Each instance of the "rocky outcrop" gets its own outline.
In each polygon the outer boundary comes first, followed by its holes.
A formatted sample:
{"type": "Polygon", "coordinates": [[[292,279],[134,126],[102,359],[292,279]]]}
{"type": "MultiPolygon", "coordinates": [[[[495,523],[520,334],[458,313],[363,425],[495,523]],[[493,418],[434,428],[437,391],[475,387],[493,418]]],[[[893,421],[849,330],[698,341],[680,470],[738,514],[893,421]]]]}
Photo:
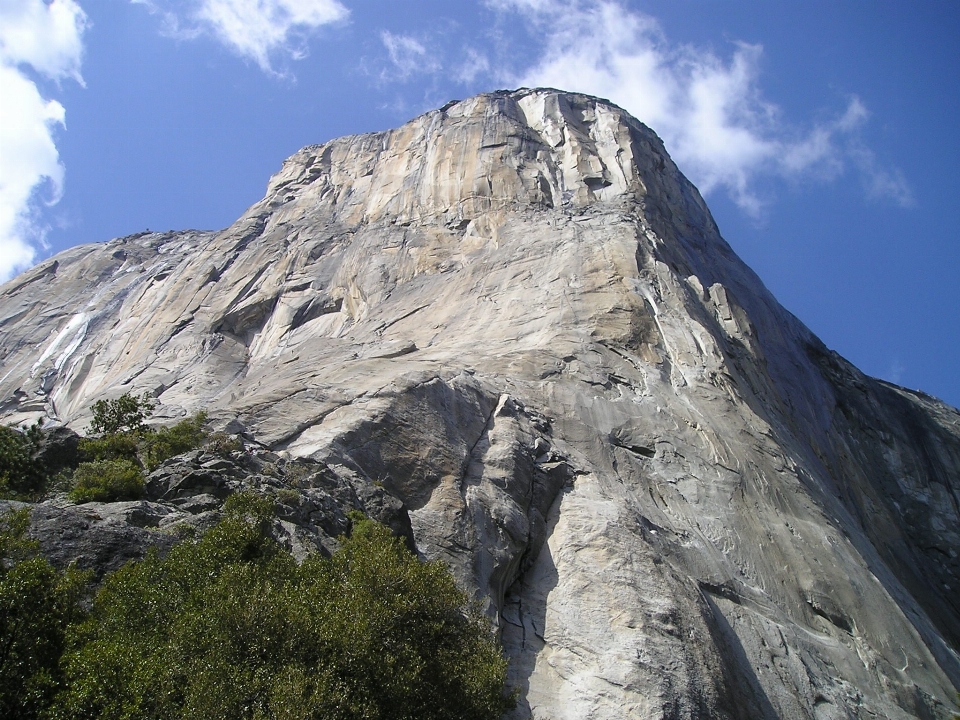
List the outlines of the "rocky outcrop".
{"type": "Polygon", "coordinates": [[[152,393],[170,419],[205,407],[220,424],[236,423],[271,449],[349,474],[408,519],[419,553],[446,561],[498,626],[521,699],[515,718],[948,718],[960,679],[960,413],[931,398],[866,377],[823,345],[778,303],[724,242],[696,189],[682,176],[653,132],[607,101],[550,90],[519,90],[478,96],[426,114],[393,131],[343,138],[301,150],[271,180],[264,199],[224,232],[148,233],[67,251],[0,288],[0,410],[10,421],[47,420],[83,428],[91,402],[127,391],[152,393]]]}
{"type": "Polygon", "coordinates": [[[350,532],[351,523],[348,514],[355,510],[386,525],[415,548],[409,517],[401,502],[371,481],[340,465],[330,465],[307,458],[285,458],[234,436],[226,449],[213,444],[166,461],[147,476],[143,500],[74,504],[63,494],[36,504],[0,501],[0,511],[28,507],[31,513],[30,536],[38,541],[42,554],[60,569],[72,565],[91,572],[94,583],[131,560],[141,560],[152,547],[163,554],[181,539],[201,535],[222,517],[225,500],[236,492],[250,493],[274,503],[276,517],[270,534],[301,560],[311,553],[332,554],[339,546],[338,538],[350,532]]]}

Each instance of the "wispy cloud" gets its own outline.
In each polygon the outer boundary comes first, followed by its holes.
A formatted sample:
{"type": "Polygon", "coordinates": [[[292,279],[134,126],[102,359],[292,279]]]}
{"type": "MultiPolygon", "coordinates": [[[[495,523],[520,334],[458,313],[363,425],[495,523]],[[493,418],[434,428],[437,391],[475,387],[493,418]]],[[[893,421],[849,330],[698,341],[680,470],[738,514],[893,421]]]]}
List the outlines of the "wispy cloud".
{"type": "Polygon", "coordinates": [[[337,0],[191,0],[131,0],[136,4],[144,5],[164,18],[166,32],[179,37],[191,38],[206,34],[215,38],[225,46],[242,57],[252,60],[265,72],[276,74],[275,61],[279,58],[298,60],[307,54],[306,38],[321,27],[346,20],[350,12],[337,0]]]}
{"type": "Polygon", "coordinates": [[[487,55],[464,42],[462,27],[454,21],[432,18],[427,27],[403,33],[384,30],[379,33],[381,50],[363,58],[362,65],[363,72],[393,97],[381,105],[381,109],[387,110],[399,120],[415,113],[425,112],[450,99],[449,80],[468,86],[478,83],[490,83],[495,78],[487,55]]]}
{"type": "Polygon", "coordinates": [[[455,65],[454,72],[455,79],[462,84],[468,85],[472,84],[480,77],[489,75],[491,69],[490,62],[486,55],[469,46],[461,50],[461,58],[459,63],[455,65]]]}
{"type": "Polygon", "coordinates": [[[879,201],[892,200],[902,207],[912,207],[915,203],[911,189],[901,171],[896,168],[884,168],[876,158],[874,152],[864,145],[857,137],[849,144],[847,151],[852,161],[858,169],[865,192],[868,198],[879,201]]]}
{"type": "Polygon", "coordinates": [[[776,176],[792,181],[833,179],[851,167],[860,175],[868,197],[908,205],[913,201],[907,184],[899,171],[884,169],[862,141],[859,134],[869,114],[861,101],[854,96],[840,115],[802,130],[785,118],[781,109],[763,97],[758,77],[763,54],[762,46],[736,42],[728,58],[696,46],[671,44],[654,18],[629,9],[614,0],[583,0],[573,3],[556,0],[488,0],[488,6],[500,12],[518,15],[530,26],[532,36],[542,38],[537,60],[522,69],[502,69],[502,79],[515,85],[550,86],[608,97],[657,131],[678,163],[705,194],[722,189],[746,212],[756,217],[768,199],[758,190],[760,178],[776,176]]]}
{"type": "Polygon", "coordinates": [[[891,361],[888,370],[883,378],[895,384],[900,384],[906,370],[906,368],[900,360],[899,357],[894,357],[891,361]]]}
{"type": "Polygon", "coordinates": [[[0,5],[0,110],[0,282],[29,266],[35,258],[37,245],[43,242],[45,227],[38,215],[38,203],[55,204],[61,197],[64,174],[54,136],[55,128],[65,126],[65,109],[58,101],[44,98],[37,83],[40,78],[58,82],[68,78],[83,83],[80,71],[83,52],[82,35],[88,24],[84,11],[74,0],[4,0],[0,5]]]}
{"type": "Polygon", "coordinates": [[[429,52],[424,42],[411,35],[395,34],[384,30],[381,34],[381,40],[389,56],[390,65],[381,72],[381,79],[395,79],[404,80],[415,74],[434,72],[440,69],[440,65],[433,52],[429,52]]]}

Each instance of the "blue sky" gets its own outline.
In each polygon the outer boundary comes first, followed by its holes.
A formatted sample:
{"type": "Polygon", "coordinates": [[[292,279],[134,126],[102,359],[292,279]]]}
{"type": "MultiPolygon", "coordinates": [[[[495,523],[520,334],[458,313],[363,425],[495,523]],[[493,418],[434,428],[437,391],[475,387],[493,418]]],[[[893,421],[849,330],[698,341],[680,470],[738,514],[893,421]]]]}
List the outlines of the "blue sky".
{"type": "Polygon", "coordinates": [[[702,190],[726,239],[783,303],[828,344],[868,373],[933,394],[960,406],[960,293],[960,2],[684,0],[509,0],[376,2],[364,0],[0,0],[0,280],[64,248],[145,230],[225,227],[261,196],[268,177],[298,148],[342,135],[389,128],[449,100],[492,89],[542,84],[597,94],[620,104],[659,133],[681,168],[702,190]]]}

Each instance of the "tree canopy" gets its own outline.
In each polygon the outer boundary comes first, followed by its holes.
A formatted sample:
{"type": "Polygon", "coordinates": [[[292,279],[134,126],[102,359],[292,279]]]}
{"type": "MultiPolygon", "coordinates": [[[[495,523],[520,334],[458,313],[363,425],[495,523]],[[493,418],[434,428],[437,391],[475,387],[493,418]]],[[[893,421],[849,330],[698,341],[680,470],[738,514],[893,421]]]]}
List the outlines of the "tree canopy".
{"type": "Polygon", "coordinates": [[[152,413],[156,406],[155,401],[146,394],[138,398],[128,392],[114,399],[102,399],[95,402],[91,407],[93,416],[90,425],[90,432],[98,433],[138,432],[143,429],[145,421],[152,413]]]}
{"type": "Polygon", "coordinates": [[[29,498],[41,490],[46,480],[46,470],[36,458],[42,432],[38,423],[18,430],[12,427],[0,426],[0,497],[19,499],[29,498]]]}
{"type": "Polygon", "coordinates": [[[268,534],[274,513],[271,501],[242,493],[229,499],[221,522],[199,539],[181,542],[163,558],[155,553],[108,576],[84,619],[69,626],[67,646],[49,686],[60,689],[40,718],[140,719],[211,718],[365,720],[437,719],[495,720],[513,703],[504,691],[506,664],[485,622],[471,607],[442,563],[422,563],[385,527],[354,513],[352,534],[333,557],[314,556],[300,564],[268,534]]]}
{"type": "Polygon", "coordinates": [[[85,615],[80,603],[85,593],[88,576],[73,569],[61,573],[38,555],[36,543],[26,538],[26,531],[29,524],[29,511],[25,508],[0,516],[0,717],[30,720],[40,717],[49,706],[63,682],[60,661],[69,627],[83,619],[85,615]]]}

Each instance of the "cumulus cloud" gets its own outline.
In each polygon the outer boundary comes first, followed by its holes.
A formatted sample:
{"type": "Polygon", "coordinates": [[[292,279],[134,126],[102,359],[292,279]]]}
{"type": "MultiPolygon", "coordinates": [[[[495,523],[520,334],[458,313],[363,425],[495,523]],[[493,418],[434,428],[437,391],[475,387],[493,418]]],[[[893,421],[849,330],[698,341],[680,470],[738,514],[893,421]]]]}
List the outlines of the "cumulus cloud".
{"type": "Polygon", "coordinates": [[[194,0],[186,2],[182,0],[131,0],[137,4],[141,4],[164,17],[167,32],[175,36],[191,38],[203,34],[211,35],[228,48],[242,57],[252,60],[265,72],[275,73],[273,62],[279,55],[296,60],[306,55],[306,37],[320,27],[345,20],[350,12],[337,0],[194,0]]]}
{"type": "Polygon", "coordinates": [[[723,188],[746,213],[759,215],[765,200],[757,190],[759,177],[775,175],[792,181],[835,178],[849,166],[859,171],[869,197],[910,205],[910,190],[899,172],[884,170],[858,137],[868,115],[865,106],[854,96],[841,116],[801,131],[785,120],[781,110],[762,96],[758,79],[763,50],[759,45],[736,43],[728,59],[700,47],[670,44],[655,19],[627,8],[615,0],[584,0],[574,3],[551,0],[488,0],[488,5],[498,11],[520,14],[543,43],[536,62],[520,71],[506,74],[513,85],[550,86],[606,97],[619,104],[659,133],[676,161],[705,194],[723,188]]]}
{"type": "Polygon", "coordinates": [[[82,37],[88,20],[80,6],[72,0],[5,0],[0,6],[0,122],[0,281],[29,266],[35,258],[37,245],[43,241],[44,227],[38,213],[38,203],[54,204],[60,199],[64,175],[54,137],[55,128],[65,125],[65,110],[58,101],[44,98],[37,83],[40,77],[56,82],[69,78],[82,83],[80,71],[83,50],[82,37]]]}

